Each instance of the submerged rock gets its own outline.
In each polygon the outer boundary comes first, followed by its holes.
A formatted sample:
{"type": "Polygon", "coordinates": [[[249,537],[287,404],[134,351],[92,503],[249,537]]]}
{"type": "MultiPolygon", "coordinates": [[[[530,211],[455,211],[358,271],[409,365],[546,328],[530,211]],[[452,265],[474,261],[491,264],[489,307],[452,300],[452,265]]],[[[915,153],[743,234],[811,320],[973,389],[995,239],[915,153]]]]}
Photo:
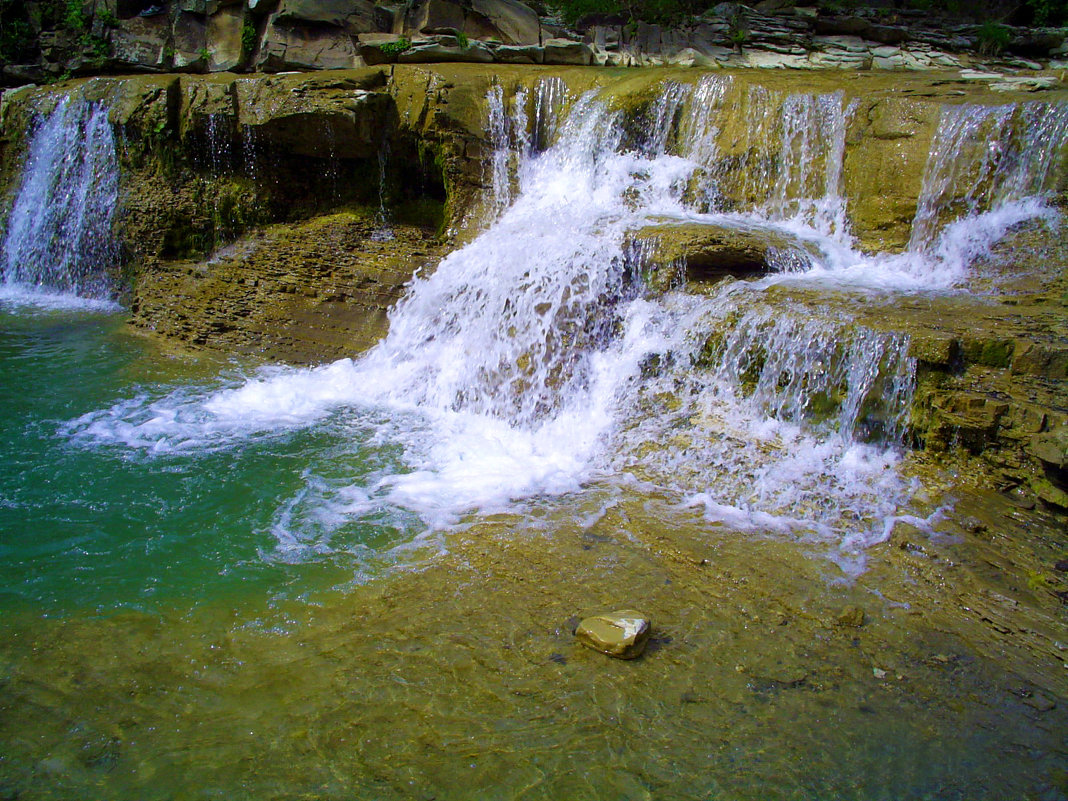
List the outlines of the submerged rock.
{"type": "Polygon", "coordinates": [[[835,619],[835,625],[839,627],[861,627],[865,624],[866,616],[864,610],[856,606],[849,606],[842,609],[835,619]]]}
{"type": "Polygon", "coordinates": [[[625,609],[583,619],[574,633],[578,641],[587,647],[613,657],[623,659],[634,659],[641,655],[649,638],[651,628],[648,619],[641,613],[634,610],[625,609]]]}

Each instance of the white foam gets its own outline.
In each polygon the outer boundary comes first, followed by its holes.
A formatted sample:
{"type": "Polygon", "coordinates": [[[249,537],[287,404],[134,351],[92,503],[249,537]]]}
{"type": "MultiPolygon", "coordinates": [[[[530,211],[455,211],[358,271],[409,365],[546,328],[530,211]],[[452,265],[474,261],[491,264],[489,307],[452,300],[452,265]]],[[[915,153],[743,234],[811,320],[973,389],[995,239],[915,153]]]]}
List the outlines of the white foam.
{"type": "Polygon", "coordinates": [[[115,301],[89,298],[69,293],[43,290],[21,284],[0,282],[0,308],[17,312],[21,314],[36,312],[65,311],[83,311],[109,313],[122,311],[122,307],[115,301]]]}

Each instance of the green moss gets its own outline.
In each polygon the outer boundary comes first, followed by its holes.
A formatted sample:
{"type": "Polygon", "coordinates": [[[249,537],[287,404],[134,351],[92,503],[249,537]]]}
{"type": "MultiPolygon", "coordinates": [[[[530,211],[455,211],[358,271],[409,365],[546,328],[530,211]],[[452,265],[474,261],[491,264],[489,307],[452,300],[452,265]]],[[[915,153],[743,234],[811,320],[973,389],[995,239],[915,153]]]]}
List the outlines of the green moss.
{"type": "Polygon", "coordinates": [[[754,392],[762,374],[767,360],[767,353],[764,347],[759,345],[752,348],[747,352],[743,367],[738,376],[738,381],[744,395],[749,396],[754,392]]]}
{"type": "Polygon", "coordinates": [[[694,359],[694,366],[703,369],[711,369],[718,365],[722,356],[724,345],[724,333],[721,331],[715,331],[708,335],[694,359]]]}
{"type": "Polygon", "coordinates": [[[965,362],[996,368],[1006,369],[1010,366],[1014,348],[1014,340],[988,339],[964,341],[962,349],[962,355],[965,362]]]}
{"type": "Polygon", "coordinates": [[[445,203],[436,199],[423,196],[396,205],[393,209],[393,217],[397,222],[415,226],[428,230],[433,230],[439,235],[443,232],[445,225],[445,203]]]}

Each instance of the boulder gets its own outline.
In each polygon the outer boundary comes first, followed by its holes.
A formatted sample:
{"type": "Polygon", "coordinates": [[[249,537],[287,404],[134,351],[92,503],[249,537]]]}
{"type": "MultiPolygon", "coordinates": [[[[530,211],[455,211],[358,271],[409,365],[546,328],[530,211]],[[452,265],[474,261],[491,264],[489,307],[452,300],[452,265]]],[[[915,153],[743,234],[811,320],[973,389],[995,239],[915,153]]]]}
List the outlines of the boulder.
{"type": "Polygon", "coordinates": [[[209,52],[208,69],[213,72],[231,71],[240,65],[244,57],[242,39],[244,20],[244,7],[240,5],[232,5],[221,8],[207,20],[207,47],[209,52]]]}
{"type": "Polygon", "coordinates": [[[482,38],[492,38],[509,45],[536,45],[540,43],[540,23],[537,14],[527,6],[517,0],[471,0],[471,13],[467,20],[467,26],[464,30],[467,35],[482,38]]]}
{"type": "Polygon", "coordinates": [[[784,258],[808,258],[800,242],[782,233],[766,229],[731,227],[713,224],[669,222],[645,226],[627,237],[631,247],[638,251],[637,257],[649,285],[658,290],[668,289],[684,275],[688,282],[714,281],[725,277],[750,277],[781,268],[784,258]]]}
{"type": "Polygon", "coordinates": [[[357,49],[359,55],[366,65],[370,66],[394,62],[399,54],[390,48],[395,48],[395,44],[403,39],[400,35],[389,33],[365,33],[357,36],[357,49]]]}
{"type": "Polygon", "coordinates": [[[446,29],[457,31],[463,31],[465,17],[463,8],[457,3],[446,0],[418,0],[409,8],[405,22],[405,30],[409,35],[430,34],[446,29]]]}
{"type": "Polygon", "coordinates": [[[1063,426],[1055,430],[1034,435],[1027,446],[1028,452],[1045,464],[1053,468],[1060,470],[1068,469],[1068,426],[1063,426]]]}
{"type": "Polygon", "coordinates": [[[506,64],[544,64],[544,49],[539,46],[529,45],[531,46],[502,46],[495,49],[494,54],[498,62],[506,64]]]}
{"type": "Polygon", "coordinates": [[[545,64],[589,66],[592,62],[593,54],[592,50],[588,44],[560,38],[546,40],[543,45],[545,64]]]}
{"type": "Polygon", "coordinates": [[[322,25],[342,29],[352,35],[377,31],[375,5],[369,0],[282,0],[277,13],[277,22],[286,25],[322,25]]]}
{"type": "Polygon", "coordinates": [[[1055,381],[1068,379],[1068,348],[1059,347],[1025,340],[1016,343],[1012,355],[1011,372],[1016,375],[1031,375],[1055,381]]]}
{"type": "Polygon", "coordinates": [[[357,51],[352,36],[343,29],[329,26],[282,25],[276,12],[269,22],[260,45],[256,65],[258,71],[273,72],[297,69],[346,69],[363,65],[357,51]]]}
{"type": "Polygon", "coordinates": [[[540,43],[541,31],[539,18],[533,10],[517,0],[472,0],[462,3],[451,0],[418,0],[409,9],[404,22],[405,31],[409,36],[443,33],[462,33],[471,39],[491,39],[506,45],[536,45],[540,43]]]}
{"type": "Polygon", "coordinates": [[[167,67],[166,44],[169,37],[169,20],[164,14],[150,17],[136,17],[120,21],[117,28],[112,32],[112,57],[118,64],[129,67],[162,70],[167,67]]]}
{"type": "Polygon", "coordinates": [[[437,42],[431,42],[415,46],[397,55],[397,63],[471,62],[478,63],[491,63],[495,60],[492,50],[486,45],[478,41],[470,41],[466,47],[458,45],[452,46],[437,42]]]}
{"type": "Polygon", "coordinates": [[[612,657],[623,659],[634,659],[641,655],[649,638],[651,630],[649,621],[642,613],[628,609],[624,609],[587,618],[581,621],[575,632],[576,637],[580,643],[587,647],[612,657]]]}
{"type": "Polygon", "coordinates": [[[176,70],[181,70],[193,68],[199,71],[207,68],[207,25],[204,17],[199,14],[184,12],[180,12],[174,23],[173,34],[173,65],[176,70]]]}

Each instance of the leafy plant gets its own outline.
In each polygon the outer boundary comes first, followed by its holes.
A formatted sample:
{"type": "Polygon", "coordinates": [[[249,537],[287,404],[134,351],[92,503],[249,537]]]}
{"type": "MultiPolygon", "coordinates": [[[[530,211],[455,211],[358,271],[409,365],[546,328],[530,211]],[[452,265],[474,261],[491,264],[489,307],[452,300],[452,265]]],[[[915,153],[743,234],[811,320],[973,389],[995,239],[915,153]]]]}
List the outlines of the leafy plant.
{"type": "Polygon", "coordinates": [[[89,57],[98,62],[102,62],[112,55],[112,47],[110,42],[104,37],[93,35],[89,33],[84,33],[80,40],[80,44],[89,57]]]}
{"type": "Polygon", "coordinates": [[[1026,5],[1031,11],[1034,24],[1042,26],[1049,25],[1062,25],[1068,21],[1068,0],[1026,0],[1026,5]]]}
{"type": "Polygon", "coordinates": [[[741,13],[737,13],[728,18],[728,27],[727,38],[740,54],[742,47],[750,38],[750,32],[745,20],[741,13]]]}
{"type": "Polygon", "coordinates": [[[0,24],[0,59],[10,63],[20,61],[33,37],[32,29],[27,21],[20,19],[4,19],[0,24]]]}
{"type": "Polygon", "coordinates": [[[995,55],[1003,51],[1008,45],[1011,40],[1011,33],[1008,27],[999,23],[988,20],[981,25],[976,33],[980,52],[986,55],[995,55]]]}
{"type": "Polygon", "coordinates": [[[379,49],[385,56],[394,57],[411,48],[411,42],[406,38],[402,37],[394,41],[383,43],[379,49]]]}
{"type": "Polygon", "coordinates": [[[62,23],[64,28],[73,31],[82,31],[88,27],[86,18],[83,7],[82,0],[67,0],[64,11],[62,23]]]}
{"type": "Polygon", "coordinates": [[[457,37],[458,43],[460,48],[465,49],[469,47],[470,43],[468,37],[463,31],[459,31],[457,37]]]}
{"type": "Polygon", "coordinates": [[[255,49],[257,37],[257,33],[255,25],[250,19],[246,18],[243,23],[241,36],[242,54],[242,59],[248,59],[252,54],[255,49]]]}
{"type": "Polygon", "coordinates": [[[115,28],[119,26],[119,21],[115,14],[109,8],[105,8],[96,13],[96,18],[104,27],[111,28],[115,28]]]}

